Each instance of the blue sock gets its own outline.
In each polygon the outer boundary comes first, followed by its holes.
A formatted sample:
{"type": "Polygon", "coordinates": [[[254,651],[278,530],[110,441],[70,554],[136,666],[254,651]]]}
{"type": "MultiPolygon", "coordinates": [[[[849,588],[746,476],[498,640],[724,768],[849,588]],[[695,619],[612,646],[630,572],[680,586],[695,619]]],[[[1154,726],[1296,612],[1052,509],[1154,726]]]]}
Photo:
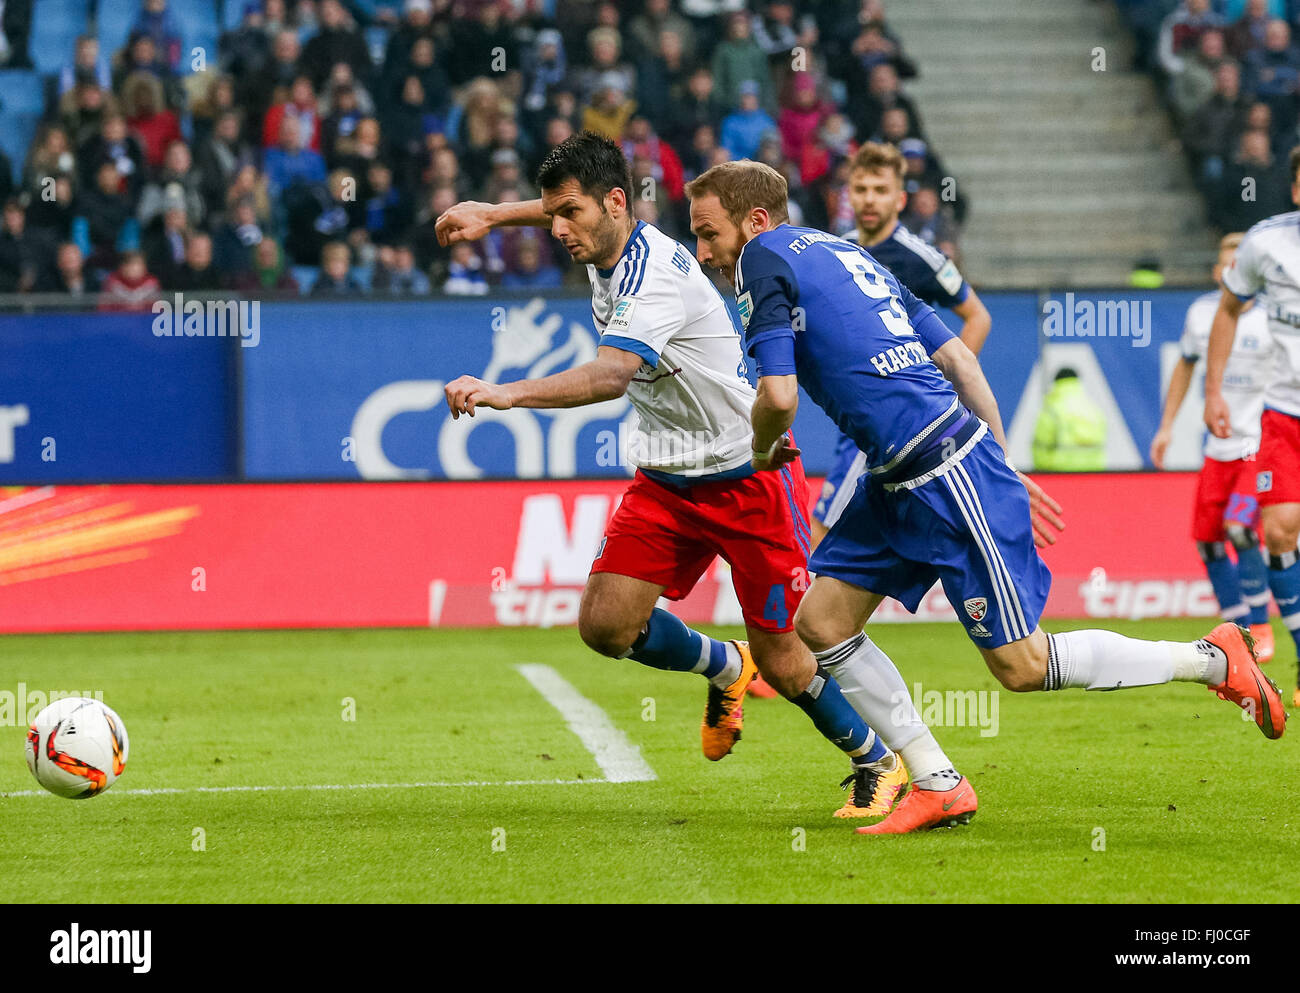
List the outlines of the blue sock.
{"type": "Polygon", "coordinates": [[[1249,609],[1248,623],[1252,625],[1268,623],[1269,615],[1268,605],[1269,597],[1268,569],[1258,544],[1244,548],[1238,547],[1238,570],[1242,592],[1249,609]]]}
{"type": "Polygon", "coordinates": [[[1197,542],[1198,549],[1220,608],[1221,616],[1226,620],[1239,620],[1245,617],[1248,609],[1243,599],[1241,583],[1236,565],[1228,555],[1226,542],[1197,542]]]}
{"type": "Polygon", "coordinates": [[[807,689],[792,701],[807,713],[819,731],[830,741],[850,756],[857,765],[878,761],[886,756],[889,750],[846,699],[834,677],[820,667],[807,689]]]}
{"type": "Polygon", "coordinates": [[[1282,615],[1282,619],[1292,636],[1300,654],[1300,560],[1295,552],[1289,552],[1279,556],[1269,555],[1269,566],[1268,573],[1269,587],[1282,615]]]}
{"type": "Polygon", "coordinates": [[[699,672],[709,679],[722,672],[727,662],[726,644],[706,637],[690,628],[674,615],[660,608],[655,608],[644,630],[633,645],[628,657],[646,665],[663,670],[691,672],[699,672]]]}

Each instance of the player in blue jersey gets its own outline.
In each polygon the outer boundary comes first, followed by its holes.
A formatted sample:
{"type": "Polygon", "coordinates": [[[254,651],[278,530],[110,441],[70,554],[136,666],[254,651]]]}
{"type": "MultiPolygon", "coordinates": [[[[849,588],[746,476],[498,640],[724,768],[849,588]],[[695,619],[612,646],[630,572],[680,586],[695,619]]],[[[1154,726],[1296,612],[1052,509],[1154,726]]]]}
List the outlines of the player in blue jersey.
{"type": "MultiPolygon", "coordinates": [[[[856,230],[845,238],[862,246],[903,285],[925,303],[950,309],[963,321],[958,337],[962,345],[977,356],[989,333],[992,319],[975,291],[963,277],[952,260],[905,228],[898,218],[908,199],[903,185],[904,159],[896,146],[869,142],[863,145],[851,160],[848,193],[856,220],[856,230]]],[[[822,539],[852,497],[857,481],[866,470],[866,459],[848,435],[841,433],[831,467],[812,515],[813,548],[822,539]]],[[[1028,479],[1022,479],[1036,496],[1035,533],[1039,545],[1056,543],[1055,529],[1063,529],[1059,505],[1028,479]]],[[[942,371],[949,373],[942,360],[935,358],[942,371]]]]}
{"type": "MultiPolygon", "coordinates": [[[[1007,689],[1018,692],[1076,687],[1106,690],[1183,681],[1199,682],[1246,711],[1269,739],[1282,736],[1287,716],[1276,687],[1260,672],[1248,632],[1229,621],[1195,643],[1148,642],[1097,629],[1048,634],[1038,626],[1051,578],[1034,545],[1029,495],[983,421],[969,410],[929,357],[923,340],[941,334],[942,321],[862,249],[824,232],[788,225],[786,181],[761,162],[739,161],[713,166],[688,186],[698,258],[734,280],[748,350],[760,377],[752,417],[755,468],[772,471],[798,455],[788,437],[801,385],[867,455],[871,486],[866,479],[808,563],[816,578],[798,610],[796,628],[820,664],[833,673],[883,654],[867,639],[862,627],[886,595],[914,610],[937,579],[994,676],[1007,689]]],[[[974,787],[954,770],[911,761],[912,788],[884,822],[857,830],[870,834],[904,833],[968,819],[977,806],[974,787]]],[[[858,701],[859,712],[898,705],[898,699],[858,701]]],[[[888,744],[891,721],[868,718],[888,744]]]]}

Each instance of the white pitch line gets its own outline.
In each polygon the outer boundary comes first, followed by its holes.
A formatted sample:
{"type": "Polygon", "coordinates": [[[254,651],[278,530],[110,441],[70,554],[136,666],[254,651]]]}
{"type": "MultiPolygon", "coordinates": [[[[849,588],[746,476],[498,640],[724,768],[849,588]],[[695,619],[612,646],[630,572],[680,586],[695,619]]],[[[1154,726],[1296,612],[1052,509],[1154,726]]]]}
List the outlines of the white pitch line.
{"type": "MultiPolygon", "coordinates": [[[[558,779],[499,781],[333,784],[266,785],[237,785],[216,787],[150,788],[106,791],[105,795],[138,795],[142,796],[205,793],[367,790],[482,787],[504,786],[577,785],[611,782],[607,779],[592,778],[588,779],[558,779]]],[[[54,796],[45,790],[24,790],[20,791],[0,792],[0,799],[33,796],[54,796]]]]}
{"type": "Polygon", "coordinates": [[[552,668],[542,664],[520,664],[517,669],[565,719],[569,727],[591,754],[609,782],[632,782],[653,781],[658,778],[642,757],[638,748],[611,722],[604,710],[583,695],[552,668]]]}

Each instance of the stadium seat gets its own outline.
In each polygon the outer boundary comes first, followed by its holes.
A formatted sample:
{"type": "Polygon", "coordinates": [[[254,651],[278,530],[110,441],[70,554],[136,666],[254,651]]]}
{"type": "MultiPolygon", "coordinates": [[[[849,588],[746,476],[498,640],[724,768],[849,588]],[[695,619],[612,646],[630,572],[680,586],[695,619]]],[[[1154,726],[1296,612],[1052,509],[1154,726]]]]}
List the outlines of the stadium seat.
{"type": "Polygon", "coordinates": [[[37,71],[12,69],[0,71],[0,111],[7,113],[29,113],[39,115],[43,113],[45,101],[44,84],[37,71]]]}
{"type": "Polygon", "coordinates": [[[191,60],[191,53],[196,48],[202,48],[208,65],[215,65],[217,60],[217,48],[220,31],[216,6],[217,0],[169,0],[169,7],[180,29],[183,47],[181,73],[188,73],[191,60]]]}
{"type": "Polygon", "coordinates": [[[131,28],[137,19],[141,6],[138,0],[115,0],[115,2],[101,2],[97,14],[96,34],[100,41],[101,53],[107,58],[113,58],[126,44],[131,28]]]}
{"type": "Polygon", "coordinates": [[[88,31],[90,0],[39,0],[34,6],[30,43],[30,54],[38,72],[42,74],[56,74],[73,59],[76,37],[88,31]]]}
{"type": "Polygon", "coordinates": [[[319,271],[316,266],[302,265],[294,265],[289,268],[291,274],[297,283],[301,294],[305,296],[309,294],[319,275],[319,271]]]}
{"type": "Polygon", "coordinates": [[[221,0],[222,5],[221,18],[221,31],[229,31],[238,28],[243,19],[243,12],[246,5],[246,0],[221,0]]]}
{"type": "Polygon", "coordinates": [[[11,162],[14,182],[19,182],[29,147],[34,139],[42,116],[39,112],[11,111],[0,107],[0,148],[11,162]]]}

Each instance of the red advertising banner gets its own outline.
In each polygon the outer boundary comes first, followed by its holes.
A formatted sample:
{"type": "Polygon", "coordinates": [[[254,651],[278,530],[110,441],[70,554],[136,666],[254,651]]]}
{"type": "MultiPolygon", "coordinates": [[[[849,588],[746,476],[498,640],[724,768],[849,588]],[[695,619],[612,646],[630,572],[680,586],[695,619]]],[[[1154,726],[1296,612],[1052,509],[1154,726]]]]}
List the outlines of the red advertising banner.
{"type": "MultiPolygon", "coordinates": [[[[510,482],[68,486],[0,489],[0,632],[373,626],[550,626],[574,623],[591,559],[624,486],[619,481],[514,481],[510,482]]],[[[1048,614],[1060,617],[1135,617],[1213,614],[1214,602],[1189,536],[1193,474],[1044,477],[1043,482],[1064,506],[1069,529],[1045,557],[1055,576],[1048,614]]],[[[689,622],[740,623],[726,564],[718,562],[676,611],[689,622]]],[[[951,611],[937,588],[924,603],[917,619],[948,619],[951,611]]],[[[899,605],[887,601],[879,620],[912,619],[899,605]]]]}

